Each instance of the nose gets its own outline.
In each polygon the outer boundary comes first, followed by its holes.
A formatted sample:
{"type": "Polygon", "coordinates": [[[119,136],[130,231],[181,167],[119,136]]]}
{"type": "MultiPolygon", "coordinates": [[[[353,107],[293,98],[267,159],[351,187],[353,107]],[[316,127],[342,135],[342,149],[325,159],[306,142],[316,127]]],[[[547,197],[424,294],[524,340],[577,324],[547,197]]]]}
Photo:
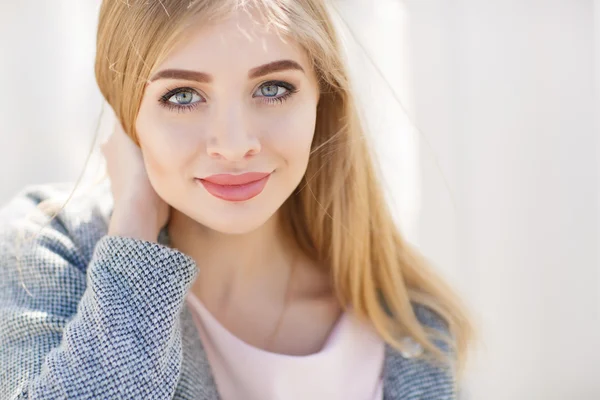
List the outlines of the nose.
{"type": "Polygon", "coordinates": [[[207,153],[212,158],[230,161],[241,161],[257,154],[261,151],[260,139],[251,133],[251,127],[240,107],[231,107],[227,110],[217,111],[211,129],[207,146],[207,153]]]}

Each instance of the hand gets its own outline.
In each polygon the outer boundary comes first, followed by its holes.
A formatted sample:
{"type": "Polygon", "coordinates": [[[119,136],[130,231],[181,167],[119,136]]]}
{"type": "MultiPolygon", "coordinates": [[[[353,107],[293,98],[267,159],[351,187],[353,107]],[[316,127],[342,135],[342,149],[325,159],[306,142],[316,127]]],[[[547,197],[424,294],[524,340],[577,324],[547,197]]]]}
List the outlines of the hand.
{"type": "Polygon", "coordinates": [[[114,206],[108,233],[110,235],[125,236],[155,242],[162,227],[167,223],[170,212],[170,206],[160,198],[150,183],[145,167],[141,150],[127,135],[118,120],[110,137],[101,147],[102,152],[106,160],[108,173],[111,183],[114,206]]]}

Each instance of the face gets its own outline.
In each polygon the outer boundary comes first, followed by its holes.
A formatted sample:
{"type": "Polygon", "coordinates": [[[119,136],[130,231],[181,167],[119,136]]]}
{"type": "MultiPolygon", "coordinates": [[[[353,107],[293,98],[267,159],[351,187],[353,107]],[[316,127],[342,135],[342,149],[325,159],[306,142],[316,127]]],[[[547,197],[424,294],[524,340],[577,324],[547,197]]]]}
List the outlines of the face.
{"type": "Polygon", "coordinates": [[[303,49],[291,39],[283,39],[274,32],[267,31],[259,18],[240,11],[223,20],[189,30],[184,40],[153,73],[146,88],[136,123],[136,128],[149,179],[159,196],[175,209],[208,228],[224,233],[244,233],[258,228],[273,216],[298,185],[306,170],[315,127],[316,111],[319,95],[317,80],[303,49]]]}

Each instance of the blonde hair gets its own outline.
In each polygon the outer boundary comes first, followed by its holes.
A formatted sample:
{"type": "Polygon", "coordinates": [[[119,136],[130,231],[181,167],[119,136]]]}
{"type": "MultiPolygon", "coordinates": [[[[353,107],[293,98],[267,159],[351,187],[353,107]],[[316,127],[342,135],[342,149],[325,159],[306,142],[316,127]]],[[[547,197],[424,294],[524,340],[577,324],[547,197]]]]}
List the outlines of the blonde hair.
{"type": "Polygon", "coordinates": [[[142,1],[104,0],[101,7],[97,41],[96,78],[102,94],[114,110],[125,131],[137,142],[135,122],[148,78],[182,37],[181,33],[190,26],[224,16],[237,7],[259,9],[271,26],[284,36],[293,38],[306,50],[319,80],[321,95],[318,106],[316,129],[307,171],[295,194],[284,203],[282,210],[293,234],[304,251],[322,264],[328,266],[334,289],[342,307],[351,306],[360,317],[369,321],[388,344],[399,350],[403,349],[402,336],[409,336],[419,343],[440,361],[457,362],[460,371],[464,365],[473,330],[460,300],[420,254],[403,239],[388,209],[369,149],[364,139],[364,132],[351,88],[341,48],[324,0],[200,0],[142,1]],[[438,315],[448,328],[451,337],[440,338],[450,345],[450,352],[446,353],[437,346],[435,332],[423,325],[416,316],[413,304],[423,305],[438,315]]]}

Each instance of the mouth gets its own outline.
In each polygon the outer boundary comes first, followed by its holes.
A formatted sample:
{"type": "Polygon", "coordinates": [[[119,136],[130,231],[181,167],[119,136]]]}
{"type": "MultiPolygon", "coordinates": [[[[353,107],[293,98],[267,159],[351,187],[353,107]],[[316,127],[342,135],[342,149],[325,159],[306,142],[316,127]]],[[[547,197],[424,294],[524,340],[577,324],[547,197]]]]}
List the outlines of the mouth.
{"type": "Polygon", "coordinates": [[[254,172],[238,175],[224,174],[212,175],[205,178],[195,178],[195,181],[200,182],[210,194],[220,199],[232,202],[240,202],[249,200],[259,195],[264,189],[272,173],[263,173],[254,172]]]}

